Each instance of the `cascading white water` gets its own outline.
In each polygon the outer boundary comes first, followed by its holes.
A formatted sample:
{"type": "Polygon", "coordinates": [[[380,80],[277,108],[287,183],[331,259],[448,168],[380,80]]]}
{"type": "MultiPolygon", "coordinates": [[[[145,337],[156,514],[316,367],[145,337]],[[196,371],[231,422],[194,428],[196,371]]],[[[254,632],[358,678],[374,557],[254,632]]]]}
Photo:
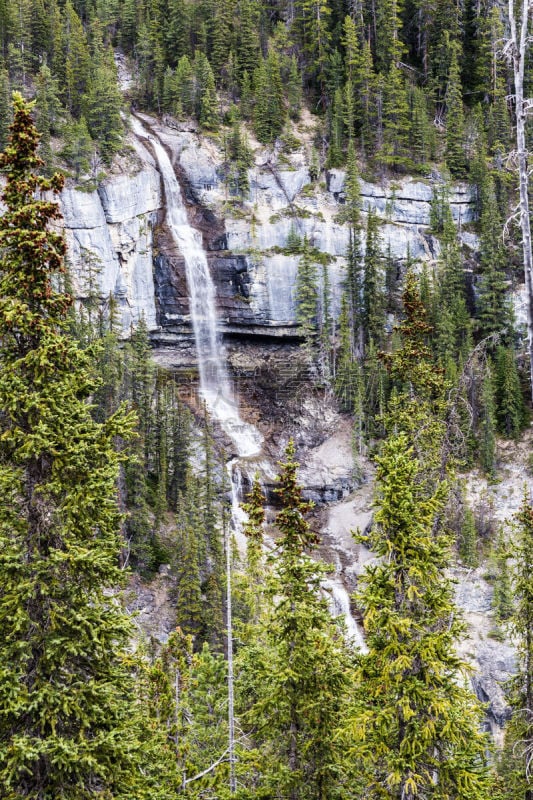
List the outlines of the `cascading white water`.
{"type": "Polygon", "coordinates": [[[352,614],[349,595],[345,587],[339,577],[329,579],[325,579],[322,584],[329,599],[330,614],[334,617],[344,617],[344,621],[346,628],[346,636],[348,641],[357,649],[366,653],[367,648],[360,628],[352,614]]]}
{"type": "MultiPolygon", "coordinates": [[[[246,516],[240,505],[242,498],[242,460],[259,455],[262,447],[263,437],[254,426],[243,422],[233,395],[226,367],[226,358],[222,342],[217,332],[217,317],[214,287],[200,233],[190,226],[184,204],[181,189],[168,154],[158,138],[145,128],[139,119],[132,117],[132,129],[140,139],[148,139],[151,143],[164,185],[165,192],[167,224],[177,246],[185,261],[191,317],[197,352],[201,393],[212,416],[216,419],[235,445],[238,456],[228,462],[227,469],[231,484],[232,506],[232,525],[240,551],[246,551],[245,537],[242,531],[246,516]]],[[[324,586],[331,596],[332,616],[345,615],[347,634],[356,646],[364,648],[364,643],[357,625],[351,614],[348,594],[340,581],[325,581],[324,586]]],[[[263,473],[271,476],[272,470],[268,463],[257,464],[263,473]]]]}
{"type": "Polygon", "coordinates": [[[242,422],[233,394],[226,367],[225,351],[217,331],[217,317],[214,285],[200,235],[189,223],[180,185],[167,152],[157,137],[151,134],[137,118],[132,117],[133,130],[137,136],[150,140],[164,184],[167,223],[176,245],[185,261],[191,318],[195,339],[202,396],[211,414],[215,417],[234,443],[240,457],[255,456],[261,449],[262,437],[255,427],[242,422]]]}

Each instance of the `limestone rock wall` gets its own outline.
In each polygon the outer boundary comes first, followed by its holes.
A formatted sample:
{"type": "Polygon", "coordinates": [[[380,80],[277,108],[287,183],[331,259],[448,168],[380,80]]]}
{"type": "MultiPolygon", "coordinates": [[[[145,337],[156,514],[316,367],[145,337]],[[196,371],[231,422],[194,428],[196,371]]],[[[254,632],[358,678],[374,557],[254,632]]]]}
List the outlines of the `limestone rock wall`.
{"type": "MultiPolygon", "coordinates": [[[[169,149],[182,185],[192,225],[202,231],[210,265],[217,287],[221,327],[229,332],[294,337],[296,324],[296,279],[299,257],[286,251],[291,230],[327,256],[333,313],[338,312],[345,273],[345,255],[348,244],[348,226],[342,221],[345,171],[332,168],[315,184],[311,183],[305,148],[283,157],[267,150],[256,150],[254,166],[249,170],[250,191],[242,205],[229,196],[224,176],[223,151],[217,143],[191,130],[178,130],[143,116],[144,121],[169,149]]],[[[124,333],[143,316],[149,328],[167,339],[190,328],[188,301],[183,260],[165,229],[164,198],[160,177],[150,150],[150,136],[141,141],[130,134],[131,156],[123,158],[95,191],[82,191],[79,187],[67,186],[61,197],[76,292],[80,298],[96,291],[104,300],[112,293],[117,301],[124,333]]],[[[432,262],[438,255],[438,243],[430,232],[430,213],[433,188],[428,181],[405,179],[382,185],[361,181],[363,212],[373,211],[379,216],[382,246],[400,266],[408,257],[432,262]]],[[[450,196],[452,213],[459,227],[472,221],[474,213],[469,187],[456,184],[450,196]]],[[[475,237],[465,231],[465,243],[475,249],[475,237]]]]}

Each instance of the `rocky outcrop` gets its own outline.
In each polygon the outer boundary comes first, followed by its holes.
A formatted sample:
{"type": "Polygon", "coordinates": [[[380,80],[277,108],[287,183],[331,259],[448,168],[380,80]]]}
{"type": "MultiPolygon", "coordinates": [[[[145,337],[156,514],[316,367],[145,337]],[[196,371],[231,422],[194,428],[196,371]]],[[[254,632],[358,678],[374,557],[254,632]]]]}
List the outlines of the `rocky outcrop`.
{"type": "MultiPolygon", "coordinates": [[[[256,150],[254,167],[249,170],[250,192],[242,203],[234,204],[223,178],[223,152],[216,142],[191,130],[179,130],[140,114],[147,131],[146,137],[129,136],[134,154],[124,158],[94,192],[70,186],[63,191],[62,203],[77,294],[81,297],[96,290],[102,298],[115,294],[124,331],[143,316],[160,341],[190,333],[188,304],[182,256],[175,251],[172,239],[165,230],[163,189],[150,148],[150,136],[155,135],[166,145],[182,185],[191,224],[201,232],[217,290],[221,327],[229,333],[294,338],[296,322],[295,286],[299,257],[286,251],[290,233],[307,237],[311,245],[325,255],[333,314],[338,313],[345,272],[345,257],[349,237],[348,226],[342,221],[345,171],[331,168],[325,175],[325,183],[311,183],[305,147],[281,158],[267,150],[256,150]]],[[[429,261],[438,257],[438,243],[430,233],[430,212],[433,189],[428,181],[404,179],[382,185],[361,181],[363,211],[373,210],[381,220],[380,232],[383,248],[400,265],[408,257],[429,261]]],[[[451,210],[458,225],[472,221],[474,212],[469,187],[458,183],[450,194],[451,210]]],[[[476,247],[475,237],[466,233],[468,247],[476,247]]]]}
{"type": "Polygon", "coordinates": [[[122,327],[125,332],[143,316],[150,330],[157,326],[153,274],[153,228],[163,204],[158,173],[152,164],[130,162],[127,174],[112,174],[93,191],[87,191],[75,186],[66,186],[61,195],[61,204],[76,295],[81,298],[96,294],[104,300],[112,294],[116,299],[122,327]]]}

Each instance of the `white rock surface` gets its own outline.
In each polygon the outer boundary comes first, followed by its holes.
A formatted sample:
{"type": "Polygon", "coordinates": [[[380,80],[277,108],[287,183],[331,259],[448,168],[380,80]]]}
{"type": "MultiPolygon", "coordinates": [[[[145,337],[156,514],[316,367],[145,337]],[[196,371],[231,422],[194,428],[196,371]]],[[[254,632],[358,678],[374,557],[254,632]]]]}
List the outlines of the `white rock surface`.
{"type": "Polygon", "coordinates": [[[162,203],[159,175],[151,164],[145,162],[140,170],[126,174],[110,175],[95,191],[87,192],[71,186],[65,188],[60,196],[68,247],[68,257],[73,269],[75,295],[82,299],[96,289],[104,301],[112,294],[116,298],[124,334],[143,316],[149,329],[156,328],[156,315],[153,274],[153,247],[152,228],[162,203]]]}

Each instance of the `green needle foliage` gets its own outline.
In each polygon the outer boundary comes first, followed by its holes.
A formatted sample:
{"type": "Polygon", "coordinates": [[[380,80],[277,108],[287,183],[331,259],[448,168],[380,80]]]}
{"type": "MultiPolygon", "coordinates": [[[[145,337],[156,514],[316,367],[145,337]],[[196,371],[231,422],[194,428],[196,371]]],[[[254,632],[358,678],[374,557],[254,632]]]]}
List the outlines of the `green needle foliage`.
{"type": "Polygon", "coordinates": [[[10,142],[0,160],[7,182],[3,197],[8,210],[0,219],[0,561],[0,795],[6,800],[29,798],[52,800],[133,797],[140,773],[136,767],[137,740],[131,722],[132,682],[126,659],[131,628],[112,591],[122,580],[118,565],[120,516],[117,501],[116,483],[121,457],[114,445],[117,436],[127,436],[135,420],[124,408],[101,423],[93,421],[89,399],[96,387],[91,366],[93,353],[81,351],[67,333],[70,297],[55,288],[63,271],[64,237],[48,228],[60,215],[57,204],[43,198],[43,192],[59,193],[63,179],[57,174],[47,181],[33,173],[42,163],[36,154],[39,137],[27,105],[19,94],[14,95],[15,113],[10,142]]]}
{"type": "MultiPolygon", "coordinates": [[[[277,516],[276,527],[281,535],[270,561],[272,568],[267,590],[269,601],[264,618],[258,625],[255,644],[247,645],[241,657],[241,692],[248,703],[253,699],[253,703],[244,714],[244,722],[253,726],[260,773],[257,797],[297,800],[326,800],[342,796],[342,748],[334,733],[346,703],[350,677],[350,657],[339,630],[329,615],[326,601],[319,592],[326,568],[314,561],[307,552],[316,548],[317,538],[305,518],[312,505],[302,499],[302,489],[297,480],[297,463],[294,458],[294,443],[290,440],[280,472],[276,492],[282,507],[277,516]]],[[[259,499],[257,488],[247,508],[254,507],[254,527],[260,525],[259,499]]]]}
{"type": "Polygon", "coordinates": [[[364,797],[397,800],[428,798],[435,800],[480,800],[487,796],[484,759],[485,741],[480,732],[481,711],[473,695],[463,686],[466,668],[455,652],[455,645],[464,628],[453,602],[453,588],[445,573],[450,561],[450,537],[442,529],[441,521],[449,489],[441,456],[445,436],[442,374],[434,366],[425,340],[430,330],[413,274],[408,275],[403,299],[406,318],[399,328],[400,345],[387,361],[395,387],[384,422],[389,435],[377,460],[377,507],[371,532],[359,537],[381,560],[362,575],[357,601],[363,611],[368,653],[360,658],[351,732],[353,757],[360,760],[368,790],[364,797]]]}
{"type": "Polygon", "coordinates": [[[480,731],[481,713],[473,695],[461,684],[460,676],[465,666],[455,653],[455,642],[464,629],[454,606],[452,585],[443,575],[450,561],[448,537],[433,535],[434,518],[443,510],[447,488],[441,483],[429,496],[421,479],[423,465],[416,457],[405,432],[388,439],[377,462],[378,505],[372,531],[364,540],[382,560],[378,565],[370,567],[362,579],[357,602],[363,610],[369,653],[361,658],[352,733],[356,752],[366,773],[369,798],[400,800],[431,797],[435,800],[475,800],[487,797],[484,758],[485,741],[480,731]]]}
{"type": "Polygon", "coordinates": [[[512,554],[514,558],[514,565],[512,577],[512,591],[515,602],[511,609],[510,626],[514,634],[518,652],[518,670],[510,685],[510,702],[513,712],[506,730],[505,746],[499,765],[499,771],[501,779],[501,794],[497,794],[498,800],[510,800],[516,798],[532,799],[533,793],[530,776],[533,751],[533,576],[531,570],[533,558],[533,509],[529,494],[525,489],[522,504],[516,518],[516,523],[512,554]]]}

